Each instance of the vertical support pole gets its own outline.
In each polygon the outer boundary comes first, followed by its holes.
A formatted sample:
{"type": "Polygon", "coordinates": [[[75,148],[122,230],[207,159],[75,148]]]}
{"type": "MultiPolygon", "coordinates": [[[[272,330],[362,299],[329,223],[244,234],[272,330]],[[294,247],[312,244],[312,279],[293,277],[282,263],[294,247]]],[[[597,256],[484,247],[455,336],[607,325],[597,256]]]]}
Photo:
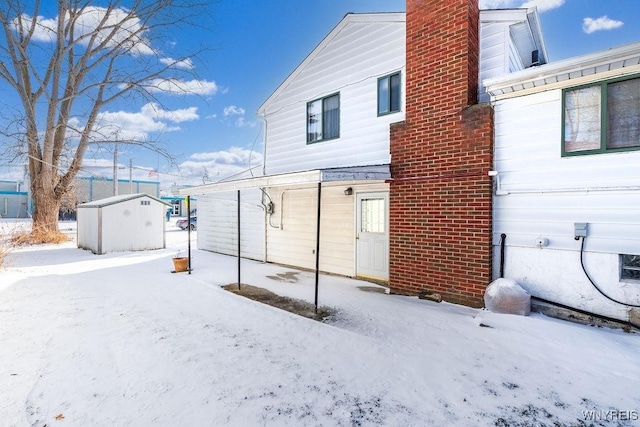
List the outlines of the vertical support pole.
{"type": "Polygon", "coordinates": [[[117,141],[114,146],[113,163],[113,195],[116,196],[118,195],[118,146],[117,141]]]}
{"type": "Polygon", "coordinates": [[[130,159],[129,166],[129,194],[133,194],[133,188],[132,169],[132,159],[130,159]]]}
{"type": "Polygon", "coordinates": [[[190,223],[191,216],[190,201],[190,197],[188,194],[186,197],[186,205],[188,213],[187,231],[188,239],[188,274],[191,274],[191,221],[190,223]]]}
{"type": "Polygon", "coordinates": [[[315,312],[317,315],[318,309],[318,299],[319,277],[319,271],[320,249],[320,237],[321,203],[321,182],[318,183],[317,198],[317,218],[316,249],[315,253],[316,257],[315,274],[315,296],[314,300],[315,306],[315,312]]]}
{"type": "Polygon", "coordinates": [[[240,190],[237,190],[237,251],[238,255],[237,266],[237,280],[238,290],[241,290],[241,230],[241,205],[240,207],[241,201],[240,190]]]}

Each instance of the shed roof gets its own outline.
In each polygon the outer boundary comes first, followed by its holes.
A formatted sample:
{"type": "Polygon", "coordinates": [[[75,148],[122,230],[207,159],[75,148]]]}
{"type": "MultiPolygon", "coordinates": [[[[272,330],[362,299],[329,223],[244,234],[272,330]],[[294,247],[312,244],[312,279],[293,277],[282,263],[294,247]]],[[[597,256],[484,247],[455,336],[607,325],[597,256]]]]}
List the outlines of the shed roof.
{"type": "Polygon", "coordinates": [[[111,205],[128,201],[144,197],[149,198],[167,206],[171,206],[171,204],[153,196],[143,193],[137,193],[133,194],[119,195],[97,200],[96,200],[79,205],[78,208],[100,208],[111,205]]]}

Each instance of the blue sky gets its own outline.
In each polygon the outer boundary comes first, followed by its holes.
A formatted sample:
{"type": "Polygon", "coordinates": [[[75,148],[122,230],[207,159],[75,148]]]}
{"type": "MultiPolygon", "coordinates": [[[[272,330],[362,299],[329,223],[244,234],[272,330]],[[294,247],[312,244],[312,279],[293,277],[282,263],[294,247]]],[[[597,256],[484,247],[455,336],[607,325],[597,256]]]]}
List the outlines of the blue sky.
{"type": "MultiPolygon", "coordinates": [[[[148,150],[119,147],[120,178],[128,178],[128,164],[132,161],[135,179],[161,180],[164,187],[174,183],[202,184],[205,173],[211,181],[228,176],[260,163],[262,138],[261,125],[254,112],[278,86],[348,12],[396,12],[405,10],[405,0],[281,0],[274,2],[255,0],[220,0],[209,5],[210,16],[203,16],[202,27],[179,32],[171,41],[175,52],[201,45],[213,47],[190,65],[203,84],[200,96],[157,96],[162,105],[145,105],[148,101],[122,103],[108,107],[110,117],[128,125],[130,132],[159,140],[167,150],[175,156],[177,165],[172,165],[160,156],[148,150]],[[157,170],[158,176],[148,176],[151,169],[157,170]],[[166,130],[161,133],[156,132],[161,127],[166,130]]],[[[633,42],[640,41],[640,31],[633,20],[640,16],[640,0],[481,0],[481,7],[502,8],[538,6],[550,61],[555,61],[633,42]]],[[[113,153],[109,150],[102,150],[87,157],[83,174],[111,177],[113,153]]],[[[21,179],[21,168],[10,168],[2,161],[0,179],[21,179]]]]}

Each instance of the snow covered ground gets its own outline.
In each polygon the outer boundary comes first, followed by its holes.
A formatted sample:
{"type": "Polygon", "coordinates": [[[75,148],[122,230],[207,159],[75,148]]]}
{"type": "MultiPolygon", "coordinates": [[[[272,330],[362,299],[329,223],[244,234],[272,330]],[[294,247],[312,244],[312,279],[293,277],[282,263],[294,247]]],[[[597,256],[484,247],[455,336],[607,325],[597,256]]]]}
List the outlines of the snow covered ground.
{"type": "MultiPolygon", "coordinates": [[[[371,426],[419,426],[640,425],[640,334],[578,325],[535,314],[529,317],[496,314],[472,308],[360,290],[373,284],[334,276],[320,276],[319,301],[336,312],[326,323],[317,322],[225,292],[220,286],[236,281],[236,258],[193,249],[193,272],[172,274],[172,256],[186,249],[186,232],[173,227],[174,220],[167,227],[167,250],[96,255],[76,248],[74,243],[13,249],[0,272],[0,426],[371,426]]],[[[242,260],[242,282],[272,290],[279,294],[313,301],[314,274],[285,267],[242,260]]],[[[15,230],[20,224],[4,219],[0,230],[15,230]]],[[[72,235],[75,223],[61,223],[72,235]]]]}

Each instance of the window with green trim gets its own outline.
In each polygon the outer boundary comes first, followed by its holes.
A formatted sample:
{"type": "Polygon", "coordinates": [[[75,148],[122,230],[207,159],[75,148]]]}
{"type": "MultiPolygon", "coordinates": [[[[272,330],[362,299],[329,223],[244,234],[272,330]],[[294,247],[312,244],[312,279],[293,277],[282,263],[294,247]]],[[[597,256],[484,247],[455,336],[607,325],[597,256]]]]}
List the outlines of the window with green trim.
{"type": "Polygon", "coordinates": [[[396,73],[392,74],[378,79],[378,115],[383,115],[401,111],[400,110],[401,88],[401,78],[400,71],[396,73]]]}
{"type": "Polygon", "coordinates": [[[640,77],[631,79],[610,81],[588,86],[563,90],[563,138],[562,155],[568,155],[587,154],[640,149],[640,77]]]}
{"type": "Polygon", "coordinates": [[[312,101],[307,103],[307,143],[317,142],[330,139],[339,138],[340,126],[340,101],[339,94],[335,94],[330,96],[312,101]]]}

